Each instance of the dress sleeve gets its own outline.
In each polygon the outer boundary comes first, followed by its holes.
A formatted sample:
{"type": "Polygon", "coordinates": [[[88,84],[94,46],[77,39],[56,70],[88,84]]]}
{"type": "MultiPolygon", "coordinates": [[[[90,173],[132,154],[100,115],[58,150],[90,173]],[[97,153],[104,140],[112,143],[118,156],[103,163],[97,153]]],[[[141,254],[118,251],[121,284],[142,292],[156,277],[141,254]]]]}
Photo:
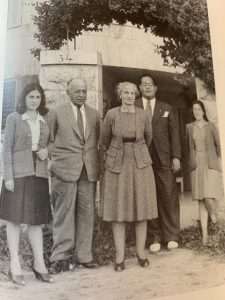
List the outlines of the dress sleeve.
{"type": "Polygon", "coordinates": [[[144,131],[145,142],[147,145],[149,147],[152,141],[152,118],[148,112],[149,111],[144,110],[145,116],[145,133],[144,131]]]}
{"type": "Polygon", "coordinates": [[[106,150],[108,149],[111,142],[112,136],[112,117],[109,110],[107,113],[103,122],[102,131],[102,143],[105,151],[106,150]]]}
{"type": "Polygon", "coordinates": [[[4,173],[4,177],[5,181],[8,181],[13,179],[13,175],[12,156],[12,150],[14,142],[15,131],[16,125],[15,115],[12,115],[12,114],[7,117],[5,130],[4,134],[3,147],[3,159],[4,173]]]}
{"type": "Polygon", "coordinates": [[[48,147],[49,154],[51,157],[51,153],[52,151],[54,146],[55,138],[57,132],[58,126],[56,113],[53,109],[49,114],[49,121],[50,131],[50,135],[48,147]]]}
{"type": "Polygon", "coordinates": [[[220,157],[221,157],[221,149],[219,136],[218,131],[215,125],[213,124],[212,123],[213,129],[213,133],[214,143],[216,148],[217,156],[220,157]]]}

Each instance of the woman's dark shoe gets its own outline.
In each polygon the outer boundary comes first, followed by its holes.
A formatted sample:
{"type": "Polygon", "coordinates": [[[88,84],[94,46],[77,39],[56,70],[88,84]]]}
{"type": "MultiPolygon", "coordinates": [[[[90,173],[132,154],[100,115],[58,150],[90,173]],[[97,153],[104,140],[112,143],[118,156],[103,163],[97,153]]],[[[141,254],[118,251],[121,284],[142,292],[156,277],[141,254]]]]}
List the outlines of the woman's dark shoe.
{"type": "Polygon", "coordinates": [[[34,268],[32,269],[37,280],[44,282],[50,283],[54,283],[54,280],[52,276],[48,273],[41,273],[37,272],[34,268]]]}
{"type": "Polygon", "coordinates": [[[120,272],[124,270],[125,268],[125,264],[123,260],[121,263],[115,263],[114,266],[114,270],[118,272],[120,272]]]}
{"type": "Polygon", "coordinates": [[[139,265],[144,268],[149,266],[150,263],[149,262],[148,258],[143,259],[139,258],[138,254],[137,256],[139,265]]]}
{"type": "Polygon", "coordinates": [[[24,286],[26,282],[25,283],[24,277],[21,273],[21,275],[16,275],[11,272],[11,270],[9,270],[9,279],[14,283],[21,286],[24,286]]]}

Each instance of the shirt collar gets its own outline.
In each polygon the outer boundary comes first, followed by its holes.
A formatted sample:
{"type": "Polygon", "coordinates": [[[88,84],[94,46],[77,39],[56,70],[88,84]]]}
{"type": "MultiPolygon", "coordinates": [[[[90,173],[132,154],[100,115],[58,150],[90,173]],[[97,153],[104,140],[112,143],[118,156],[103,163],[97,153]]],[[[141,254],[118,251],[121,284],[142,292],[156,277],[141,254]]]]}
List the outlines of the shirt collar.
{"type": "Polygon", "coordinates": [[[200,128],[202,128],[208,125],[210,123],[206,121],[205,122],[202,127],[199,126],[197,121],[195,121],[193,122],[194,126],[196,126],[200,128]]]}
{"type": "MultiPolygon", "coordinates": [[[[70,101],[70,103],[73,109],[77,110],[77,106],[75,105],[70,101]]],[[[80,106],[80,110],[83,111],[85,111],[85,107],[84,104],[80,106]]]]}
{"type": "Polygon", "coordinates": [[[149,100],[142,96],[143,108],[146,109],[147,105],[148,102],[151,106],[152,112],[153,113],[155,106],[156,98],[155,97],[150,100],[149,100]]]}
{"type": "MultiPolygon", "coordinates": [[[[35,122],[40,122],[40,121],[44,123],[45,123],[45,121],[42,115],[38,114],[40,113],[38,112],[36,120],[35,119],[35,122]]],[[[29,120],[33,121],[27,113],[26,112],[22,114],[22,120],[29,120]]]]}
{"type": "Polygon", "coordinates": [[[153,104],[156,100],[156,98],[155,97],[150,100],[149,100],[142,96],[142,99],[145,101],[151,101],[153,104]]]}

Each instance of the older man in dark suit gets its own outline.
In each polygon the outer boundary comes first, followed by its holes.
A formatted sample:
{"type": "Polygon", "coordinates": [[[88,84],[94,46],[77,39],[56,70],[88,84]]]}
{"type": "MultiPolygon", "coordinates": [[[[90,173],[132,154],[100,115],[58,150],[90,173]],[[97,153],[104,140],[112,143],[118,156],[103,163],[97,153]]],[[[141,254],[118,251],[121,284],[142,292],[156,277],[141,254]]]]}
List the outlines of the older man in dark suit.
{"type": "Polygon", "coordinates": [[[96,182],[99,176],[99,157],[98,148],[100,125],[100,120],[98,112],[90,107],[85,103],[87,96],[87,86],[86,81],[80,78],[75,78],[68,83],[67,92],[70,100],[57,107],[52,113],[52,134],[51,138],[52,142],[50,169],[52,177],[51,192],[51,196],[54,209],[53,234],[53,246],[51,258],[51,271],[54,273],[69,269],[69,252],[73,251],[79,265],[88,268],[94,268],[98,266],[93,262],[92,251],[92,242],[94,218],[94,205],[96,182]]]}
{"type": "Polygon", "coordinates": [[[157,253],[161,248],[161,243],[163,242],[167,244],[167,249],[172,250],[178,248],[180,222],[179,201],[178,192],[176,187],[175,174],[180,168],[180,161],[181,155],[178,120],[176,112],[172,106],[156,99],[157,86],[155,81],[150,75],[143,75],[139,86],[142,96],[136,100],[136,106],[148,110],[152,117],[153,140],[149,150],[153,161],[153,169],[155,177],[157,194],[157,199],[159,218],[150,222],[150,230],[151,234],[150,239],[151,244],[150,249],[150,253],[157,253]]]}

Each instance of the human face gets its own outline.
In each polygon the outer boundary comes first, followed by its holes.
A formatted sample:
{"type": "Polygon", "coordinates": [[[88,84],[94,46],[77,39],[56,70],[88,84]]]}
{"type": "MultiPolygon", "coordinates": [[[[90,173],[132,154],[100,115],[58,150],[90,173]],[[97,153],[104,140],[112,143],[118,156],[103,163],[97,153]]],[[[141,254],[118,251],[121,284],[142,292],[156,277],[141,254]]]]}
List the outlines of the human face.
{"type": "Polygon", "coordinates": [[[197,121],[201,121],[203,119],[204,113],[200,105],[198,104],[194,104],[193,107],[193,112],[194,116],[197,121]]]}
{"type": "Polygon", "coordinates": [[[128,84],[124,86],[122,91],[120,95],[120,97],[122,101],[122,105],[134,106],[135,98],[135,91],[133,86],[128,84]]]}
{"type": "Polygon", "coordinates": [[[157,87],[155,86],[153,81],[151,77],[146,76],[141,79],[141,84],[139,86],[141,92],[143,97],[149,100],[153,99],[154,98],[157,91],[157,87]]]}
{"type": "Polygon", "coordinates": [[[70,84],[68,90],[68,94],[71,100],[71,101],[74,105],[81,106],[85,103],[87,96],[87,87],[86,82],[80,79],[74,79],[70,84]]]}
{"type": "Polygon", "coordinates": [[[41,95],[39,91],[37,90],[32,90],[34,91],[30,91],[27,95],[25,99],[26,105],[27,112],[28,111],[33,111],[37,110],[40,105],[41,101],[41,95]]]}

